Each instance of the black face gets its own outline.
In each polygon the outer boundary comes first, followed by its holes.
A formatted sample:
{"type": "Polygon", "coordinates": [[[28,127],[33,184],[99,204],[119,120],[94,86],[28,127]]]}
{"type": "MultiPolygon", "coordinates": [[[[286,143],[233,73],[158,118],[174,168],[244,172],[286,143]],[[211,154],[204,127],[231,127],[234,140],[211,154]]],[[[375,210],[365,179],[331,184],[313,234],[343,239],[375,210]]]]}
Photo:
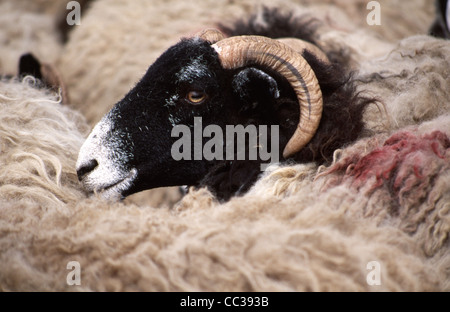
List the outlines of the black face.
{"type": "Polygon", "coordinates": [[[178,125],[186,125],[192,129],[194,125],[194,117],[202,117],[203,124],[224,124],[225,120],[216,118],[225,114],[225,103],[230,100],[225,97],[228,93],[224,91],[228,84],[228,74],[221,68],[217,55],[208,43],[197,40],[185,40],[167,51],[154,63],[136,86],[113,110],[111,117],[116,126],[127,130],[130,139],[133,143],[125,146],[133,156],[129,163],[129,167],[135,167],[138,171],[138,175],[133,187],[127,190],[123,195],[127,195],[144,189],[162,186],[193,184],[205,175],[211,163],[198,160],[174,160],[171,154],[171,146],[180,138],[171,136],[172,128],[178,125]]]}
{"type": "MultiPolygon", "coordinates": [[[[171,152],[174,143],[180,139],[180,135],[172,137],[172,131],[176,126],[183,125],[191,129],[193,143],[195,117],[201,117],[202,127],[215,124],[225,130],[226,125],[246,124],[250,123],[257,124],[268,118],[273,119],[273,113],[270,109],[257,118],[251,116],[256,104],[260,100],[272,102],[279,91],[275,80],[269,75],[255,68],[240,69],[235,71],[225,70],[221,67],[217,54],[210,44],[200,39],[186,39],[166,51],[149,69],[141,80],[98,124],[82,147],[77,165],[79,177],[88,190],[104,190],[113,193],[120,192],[123,197],[148,188],[178,185],[197,185],[217,163],[218,160],[196,160],[194,155],[190,160],[175,160],[171,152]],[[254,94],[247,89],[263,89],[254,94]]],[[[209,139],[202,136],[203,144],[209,139]]],[[[297,120],[290,121],[294,126],[297,120]]]]}
{"type": "MultiPolygon", "coordinates": [[[[149,69],[141,80],[95,127],[80,150],[77,166],[77,174],[86,190],[100,192],[104,197],[118,199],[142,190],[157,187],[183,185],[206,186],[220,199],[226,200],[233,196],[245,193],[257,179],[261,171],[260,164],[265,163],[260,154],[256,160],[250,159],[250,148],[264,148],[272,154],[269,162],[283,161],[281,155],[283,149],[297,127],[299,116],[299,106],[294,93],[288,82],[269,69],[255,66],[226,70],[221,67],[218,55],[210,43],[196,38],[183,40],[166,51],[149,69]],[[258,127],[275,125],[279,127],[277,131],[267,128],[267,142],[261,142],[262,133],[257,133],[258,142],[244,142],[245,153],[249,156],[241,161],[238,156],[216,158],[196,157],[196,151],[205,147],[211,138],[205,134],[208,127],[218,128],[224,135],[228,126],[258,127]],[[196,137],[196,122],[201,117],[200,134],[200,148],[198,148],[196,137]],[[174,157],[173,149],[185,152],[185,147],[189,157],[174,157]],[[187,145],[179,146],[180,136],[190,139],[187,145]],[[175,130],[181,130],[173,135],[175,130]]],[[[366,106],[375,100],[360,95],[350,75],[339,64],[327,65],[306,51],[303,56],[310,65],[320,83],[323,99],[323,112],[317,132],[309,143],[291,158],[297,162],[315,161],[318,165],[331,160],[335,150],[355,140],[363,129],[362,115],[366,106]]],[[[214,146],[222,155],[227,153],[224,139],[214,146]]]]}

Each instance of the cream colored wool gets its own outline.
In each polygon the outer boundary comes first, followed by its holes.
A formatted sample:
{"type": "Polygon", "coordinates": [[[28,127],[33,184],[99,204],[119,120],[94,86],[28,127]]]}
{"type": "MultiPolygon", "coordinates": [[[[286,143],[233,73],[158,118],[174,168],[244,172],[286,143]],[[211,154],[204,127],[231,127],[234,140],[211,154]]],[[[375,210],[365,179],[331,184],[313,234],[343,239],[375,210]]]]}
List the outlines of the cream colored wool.
{"type": "MultiPolygon", "coordinates": [[[[409,217],[388,215],[390,201],[385,201],[387,189],[382,187],[368,196],[345,183],[327,187],[327,182],[338,179],[338,175],[323,175],[315,178],[317,168],[308,164],[278,169],[268,174],[245,196],[220,205],[203,189],[185,197],[175,209],[143,207],[106,202],[96,198],[87,199],[79,189],[73,169],[77,147],[81,143],[85,126],[77,114],[55,102],[55,98],[29,88],[26,84],[1,83],[2,145],[0,231],[0,284],[2,290],[164,290],[323,291],[343,290],[392,291],[448,290],[449,247],[448,239],[441,241],[427,254],[427,230],[437,215],[440,230],[449,235],[449,160],[438,178],[430,186],[429,198],[437,198],[435,206],[428,209],[430,216],[416,222],[419,230],[412,234],[401,226],[409,217]],[[366,281],[368,261],[378,261],[381,265],[381,286],[369,286],[366,281]],[[81,286],[67,286],[68,261],[79,261],[82,272],[81,286]]],[[[340,160],[350,153],[367,153],[377,147],[387,136],[383,135],[361,141],[341,152],[340,160]]],[[[448,115],[410,130],[419,134],[438,129],[450,135],[450,119],[448,115]]]]}
{"type": "Polygon", "coordinates": [[[426,36],[413,36],[398,42],[394,48],[382,57],[361,62],[359,70],[359,76],[361,80],[360,90],[378,98],[384,103],[386,107],[369,107],[365,115],[366,128],[376,131],[389,131],[436,118],[450,111],[450,41],[436,39],[426,36]]]}
{"type": "MultiPolygon", "coordinates": [[[[33,90],[24,83],[4,82],[0,85],[2,113],[1,128],[2,148],[0,200],[0,290],[61,290],[244,291],[391,291],[450,290],[448,271],[450,262],[448,234],[450,230],[449,148],[444,159],[429,159],[428,166],[434,163],[433,172],[440,174],[428,186],[427,199],[408,204],[408,198],[414,199],[415,193],[403,194],[404,207],[413,207],[407,214],[396,215],[388,213],[393,204],[387,181],[374,191],[365,192],[370,183],[360,189],[353,186],[350,179],[342,182],[343,176],[312,165],[301,165],[279,168],[267,173],[245,197],[231,199],[230,203],[219,205],[206,190],[195,191],[186,196],[174,209],[143,207],[121,203],[109,203],[97,198],[87,198],[79,188],[73,168],[77,148],[82,142],[86,125],[78,114],[57,103],[54,96],[33,90]],[[68,261],[79,261],[82,275],[81,286],[69,286],[66,282],[68,261]],[[381,266],[381,286],[369,286],[366,281],[368,272],[366,264],[377,260],[381,266]],[[416,218],[419,211],[427,211],[423,218],[416,218]]],[[[381,146],[389,135],[380,135],[360,141],[337,154],[336,166],[350,154],[365,155],[381,146]]],[[[420,135],[439,130],[450,136],[450,114],[406,130],[420,135]]]]}
{"type": "Polygon", "coordinates": [[[60,104],[58,95],[34,88],[36,82],[33,77],[27,76],[22,83],[4,80],[0,82],[0,143],[0,163],[2,169],[0,175],[2,199],[8,198],[21,201],[29,196],[20,197],[22,188],[26,190],[34,200],[36,194],[43,200],[38,202],[45,207],[52,204],[58,206],[70,199],[75,200],[81,196],[81,189],[78,185],[74,168],[78,151],[89,128],[80,114],[60,104]],[[60,188],[64,184],[68,184],[66,188],[60,188]]]}
{"type": "Polygon", "coordinates": [[[62,4],[61,1],[53,1],[41,0],[37,1],[11,0],[9,1],[0,1],[0,74],[17,74],[17,68],[18,60],[22,54],[31,52],[40,60],[47,63],[54,63],[60,56],[62,45],[55,25],[56,17],[56,12],[62,11],[57,9],[62,4]]]}
{"type": "MultiPolygon", "coordinates": [[[[368,111],[365,117],[370,135],[337,152],[332,166],[318,168],[312,164],[272,167],[245,196],[221,205],[205,190],[192,191],[173,207],[166,205],[158,208],[150,203],[137,205],[130,201],[111,203],[85,194],[78,183],[74,167],[79,148],[90,128],[80,113],[59,104],[57,95],[33,88],[28,82],[0,81],[0,291],[43,290],[84,291],[112,290],[183,291],[450,291],[450,149],[442,141],[425,139],[437,131],[450,138],[448,54],[450,43],[425,37],[413,37],[394,44],[384,41],[381,49],[374,47],[377,59],[369,59],[353,45],[349,51],[358,55],[354,59],[360,68],[362,81],[372,74],[380,74],[381,78],[360,85],[361,90],[379,97],[383,104],[368,111]],[[405,132],[422,144],[421,148],[408,154],[408,158],[400,159],[392,174],[379,181],[371,174],[363,184],[353,172],[352,160],[358,161],[386,147],[386,141],[405,132]],[[69,261],[78,261],[81,266],[81,286],[69,286],[66,282],[69,261]],[[381,285],[370,286],[366,280],[370,260],[381,264],[381,285]],[[404,182],[398,192],[392,187],[399,179],[404,182]],[[392,123],[382,122],[389,115],[392,123]]],[[[106,60],[105,54],[90,54],[88,39],[102,44],[97,35],[105,29],[94,28],[93,35],[78,43],[86,49],[74,50],[82,28],[77,28],[66,48],[67,57],[75,57],[72,67],[90,68],[91,72],[84,69],[78,72],[79,85],[72,79],[70,93],[82,94],[100,106],[109,101],[103,91],[108,90],[120,98],[119,84],[131,88],[122,58],[106,60]],[[102,65],[112,65],[106,79],[102,79],[102,65]],[[89,85],[98,101],[83,91],[89,85]],[[117,84],[104,90],[103,81],[117,84]]],[[[191,12],[186,6],[186,15],[181,16],[165,8],[168,20],[179,19],[178,30],[153,28],[165,43],[172,44],[165,33],[177,40],[191,12]]],[[[367,33],[331,30],[320,35],[325,38],[331,32],[345,38],[359,38],[368,43],[367,33]]],[[[111,13],[99,10],[105,2],[99,1],[90,13],[101,17],[111,13]]],[[[250,5],[235,4],[229,5],[237,14],[252,9],[250,5]]],[[[140,68],[137,63],[142,57],[129,58],[130,68],[140,68]]],[[[120,8],[125,14],[128,3],[124,2],[120,8]]],[[[115,31],[111,22],[109,31],[115,31]]],[[[326,41],[332,44],[332,35],[326,41]]]]}

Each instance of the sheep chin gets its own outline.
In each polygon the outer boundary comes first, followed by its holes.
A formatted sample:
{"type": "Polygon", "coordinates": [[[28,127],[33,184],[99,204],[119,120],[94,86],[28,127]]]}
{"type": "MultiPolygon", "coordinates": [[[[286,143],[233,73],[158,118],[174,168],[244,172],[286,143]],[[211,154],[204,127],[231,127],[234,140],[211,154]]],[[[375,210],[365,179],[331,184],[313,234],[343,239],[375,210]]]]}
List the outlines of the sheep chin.
{"type": "Polygon", "coordinates": [[[117,201],[123,199],[124,197],[122,194],[132,186],[136,178],[138,173],[136,168],[133,168],[129,173],[124,179],[122,179],[116,183],[102,189],[97,190],[96,193],[97,193],[102,197],[107,200],[113,201],[117,201]]]}

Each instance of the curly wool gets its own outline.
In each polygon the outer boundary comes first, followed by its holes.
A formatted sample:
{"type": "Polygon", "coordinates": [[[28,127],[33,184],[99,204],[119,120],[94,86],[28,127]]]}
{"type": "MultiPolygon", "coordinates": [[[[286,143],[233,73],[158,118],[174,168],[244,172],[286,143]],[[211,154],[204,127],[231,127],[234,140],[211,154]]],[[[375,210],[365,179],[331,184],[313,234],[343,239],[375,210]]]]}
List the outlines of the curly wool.
{"type": "Polygon", "coordinates": [[[273,168],[244,196],[220,205],[205,189],[190,192],[174,209],[143,207],[122,203],[109,203],[97,197],[88,198],[79,188],[73,167],[78,149],[85,135],[86,125],[80,115],[59,104],[55,95],[36,90],[26,83],[10,81],[0,84],[2,147],[0,201],[0,250],[0,284],[2,290],[180,291],[414,291],[450,290],[448,271],[450,265],[448,234],[450,230],[448,141],[450,133],[450,115],[394,133],[390,138],[386,133],[362,140],[338,153],[334,165],[319,170],[311,164],[273,168]],[[79,261],[82,274],[80,287],[67,285],[67,264],[71,261],[79,261]],[[380,152],[386,149],[397,161],[393,164],[380,162],[380,169],[365,166],[365,160],[380,152]],[[367,263],[377,261],[381,266],[381,285],[368,285],[367,280],[367,263]],[[390,168],[391,175],[380,175],[381,181],[369,177],[367,183],[358,184],[366,169],[383,171],[382,166],[390,168]],[[405,181],[406,191],[396,190],[397,198],[391,194],[391,181],[405,181]],[[391,147],[404,139],[412,147],[403,151],[391,147]],[[418,154],[423,159],[414,170],[405,170],[418,154]],[[425,187],[416,172],[435,177],[425,187]]]}
{"type": "Polygon", "coordinates": [[[327,174],[339,172],[341,176],[339,183],[345,184],[368,196],[375,198],[380,203],[374,204],[370,214],[381,214],[390,218],[389,223],[394,224],[403,231],[416,237],[423,246],[426,255],[431,257],[446,244],[448,245],[448,234],[450,230],[450,186],[449,174],[450,164],[450,128],[449,124],[450,116],[446,115],[433,121],[433,132],[427,129],[425,133],[419,128],[409,128],[395,133],[386,140],[376,148],[366,154],[355,151],[351,154],[352,148],[347,149],[345,155],[328,170],[327,174]]]}
{"type": "MultiPolygon", "coordinates": [[[[94,196],[89,198],[79,187],[74,167],[79,148],[87,133],[87,123],[79,113],[58,103],[58,96],[43,90],[36,90],[31,82],[0,81],[0,290],[7,291],[103,291],[433,291],[450,291],[450,214],[449,125],[448,66],[449,44],[441,40],[418,37],[403,40],[396,47],[388,42],[369,51],[352,46],[361,69],[361,90],[380,97],[380,106],[366,112],[367,136],[335,153],[335,160],[331,166],[318,168],[311,164],[271,167],[248,193],[225,204],[219,204],[207,190],[190,191],[174,208],[155,208],[149,203],[139,206],[129,202],[110,203],[94,196]],[[79,261],[81,269],[81,286],[67,285],[69,261],[79,261]],[[369,285],[367,263],[377,261],[381,267],[381,285],[369,285]],[[386,116],[396,122],[386,123],[386,116]],[[370,60],[368,55],[382,57],[370,60]]],[[[121,94],[118,81],[129,87],[130,72],[113,70],[123,65],[120,60],[76,48],[96,42],[98,32],[85,28],[91,36],[82,37],[80,27],[67,46],[67,61],[82,71],[72,77],[72,85],[78,85],[75,94],[89,103],[110,104],[103,87],[92,88],[92,81],[109,83],[114,97],[121,94]],[[105,59],[109,60],[115,81],[104,81],[105,59]],[[77,61],[84,58],[89,64],[77,61]]],[[[361,38],[353,42],[373,42],[373,37],[364,32],[330,32],[327,43],[340,38],[361,38]]],[[[172,35],[178,37],[186,24],[180,19],[172,35]]],[[[110,15],[94,7],[91,18],[110,15]]],[[[130,60],[147,63],[144,57],[124,57],[130,60]]],[[[160,45],[170,41],[162,29],[160,45]]],[[[108,1],[98,1],[98,8],[108,1]]]]}
{"type": "Polygon", "coordinates": [[[21,196],[26,189],[25,194],[35,194],[41,198],[40,204],[47,206],[58,205],[65,202],[68,198],[78,198],[81,194],[73,168],[75,164],[77,151],[83,142],[83,136],[87,134],[88,127],[83,118],[79,113],[59,104],[60,100],[58,96],[45,90],[34,89],[36,82],[33,77],[26,77],[23,82],[9,81],[0,81],[0,142],[0,162],[2,169],[0,175],[2,199],[15,200],[21,201],[28,196],[21,196]],[[66,188],[61,188],[66,182],[70,182],[66,188]]]}
{"type": "MultiPolygon", "coordinates": [[[[390,136],[383,134],[362,140],[343,150],[337,151],[335,163],[328,168],[320,168],[317,173],[315,167],[302,165],[277,169],[260,180],[250,193],[263,202],[275,196],[291,201],[293,206],[313,207],[306,220],[315,226],[320,224],[330,211],[340,214],[339,219],[348,217],[359,224],[363,220],[377,226],[378,230],[389,232],[398,230],[414,241],[409,247],[411,251],[417,248],[425,261],[436,267],[442,278],[442,289],[448,289],[450,280],[448,272],[450,265],[450,131],[450,115],[448,114],[434,120],[396,132],[390,136]],[[319,215],[317,209],[330,210],[319,215]]],[[[352,225],[339,226],[340,221],[334,220],[327,225],[334,224],[346,233],[351,233],[352,237],[361,235],[361,230],[352,231],[352,225]]],[[[410,243],[403,237],[398,240],[392,236],[388,242],[406,247],[410,243]]],[[[425,275],[434,271],[430,269],[425,275]]],[[[371,246],[372,251],[377,249],[371,246]]]]}
{"type": "Polygon", "coordinates": [[[384,56],[362,62],[359,69],[360,91],[378,97],[385,106],[367,108],[364,119],[367,128],[376,133],[383,132],[389,132],[410,125],[419,124],[445,114],[450,110],[450,79],[447,79],[450,75],[450,46],[448,41],[436,39],[426,36],[412,36],[399,41],[395,47],[384,56]]]}

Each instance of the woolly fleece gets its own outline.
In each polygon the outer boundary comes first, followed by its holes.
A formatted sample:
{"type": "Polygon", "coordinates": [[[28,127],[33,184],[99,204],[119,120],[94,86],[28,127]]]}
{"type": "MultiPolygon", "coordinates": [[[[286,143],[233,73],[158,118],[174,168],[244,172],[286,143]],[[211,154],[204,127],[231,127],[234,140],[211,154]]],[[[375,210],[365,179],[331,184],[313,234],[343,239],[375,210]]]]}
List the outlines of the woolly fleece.
{"type": "MultiPolygon", "coordinates": [[[[360,90],[379,97],[379,104],[366,112],[367,134],[352,145],[337,151],[332,165],[318,168],[310,164],[277,166],[271,167],[248,193],[225,204],[218,204],[207,190],[192,191],[175,205],[136,204],[131,201],[112,203],[84,193],[78,182],[74,168],[78,151],[99,111],[89,117],[81,102],[98,104],[103,111],[129,89],[156,56],[186,32],[186,24],[194,15],[200,24],[232,12],[238,15],[251,9],[250,4],[230,4],[227,12],[211,14],[206,9],[189,10],[181,1],[173,12],[155,0],[154,12],[173,27],[163,29],[159,23],[145,29],[155,29],[155,37],[146,33],[143,41],[139,31],[102,23],[104,17],[136,21],[142,11],[133,11],[127,2],[98,0],[83,20],[84,28],[76,28],[61,55],[60,66],[68,79],[71,94],[75,94],[73,107],[62,106],[57,95],[36,88],[33,80],[0,80],[0,291],[103,291],[185,291],[450,291],[450,149],[449,42],[422,36],[396,41],[419,30],[406,21],[395,27],[391,38],[379,38],[387,28],[380,28],[375,36],[372,29],[342,29],[329,22],[320,33],[326,44],[347,45],[361,81],[360,90]],[[81,286],[69,286],[66,281],[69,261],[78,261],[81,266],[81,286]],[[381,266],[381,285],[369,285],[367,263],[377,260],[381,266]],[[105,30],[119,34],[123,28],[131,35],[110,37],[110,49],[101,48],[105,38],[97,37],[105,30]],[[362,48],[358,42],[371,42],[376,46],[362,48]],[[116,49],[119,41],[132,43],[116,49]],[[110,11],[105,11],[106,2],[111,4],[110,11]]],[[[422,20],[424,12],[406,18],[422,20]]]]}
{"type": "Polygon", "coordinates": [[[1,160],[0,259],[0,284],[2,290],[61,290],[250,291],[390,291],[449,290],[449,282],[450,180],[450,114],[389,135],[382,134],[358,141],[354,145],[336,153],[336,162],[330,168],[316,168],[310,164],[274,168],[265,175],[246,196],[219,205],[206,190],[193,191],[172,209],[144,207],[121,203],[109,203],[97,198],[87,198],[80,189],[73,171],[77,148],[81,144],[86,126],[78,114],[57,103],[51,95],[33,89],[26,83],[2,82],[0,86],[2,117],[0,125],[2,154],[1,160]],[[68,261],[79,261],[82,272],[81,286],[69,286],[66,282],[68,261]],[[381,285],[368,286],[366,264],[377,260],[381,265],[381,285]]]}

